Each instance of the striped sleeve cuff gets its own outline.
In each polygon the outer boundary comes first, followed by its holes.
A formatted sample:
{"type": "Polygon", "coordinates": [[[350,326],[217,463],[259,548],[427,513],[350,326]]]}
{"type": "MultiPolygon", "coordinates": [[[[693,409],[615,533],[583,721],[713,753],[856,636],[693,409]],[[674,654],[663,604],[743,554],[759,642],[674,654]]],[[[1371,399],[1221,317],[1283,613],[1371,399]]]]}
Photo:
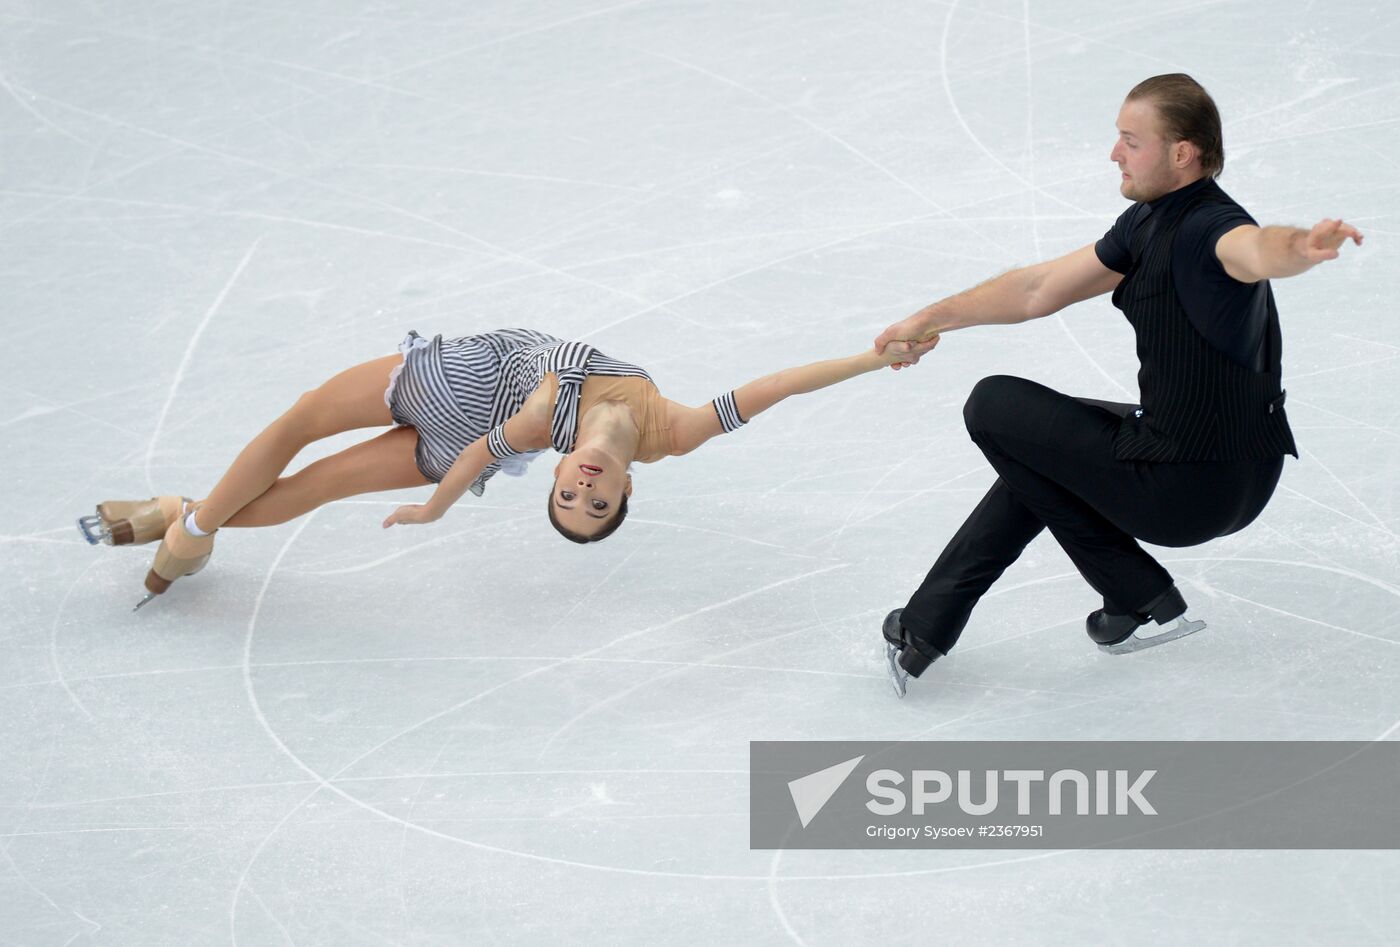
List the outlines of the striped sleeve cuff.
{"type": "Polygon", "coordinates": [[[511,447],[504,436],[503,425],[498,425],[487,434],[487,444],[488,450],[492,456],[498,459],[517,455],[523,453],[511,447]]]}
{"type": "Polygon", "coordinates": [[[712,400],[711,404],[715,410],[724,433],[732,432],[747,423],[741,416],[736,401],[734,391],[730,391],[712,400]]]}

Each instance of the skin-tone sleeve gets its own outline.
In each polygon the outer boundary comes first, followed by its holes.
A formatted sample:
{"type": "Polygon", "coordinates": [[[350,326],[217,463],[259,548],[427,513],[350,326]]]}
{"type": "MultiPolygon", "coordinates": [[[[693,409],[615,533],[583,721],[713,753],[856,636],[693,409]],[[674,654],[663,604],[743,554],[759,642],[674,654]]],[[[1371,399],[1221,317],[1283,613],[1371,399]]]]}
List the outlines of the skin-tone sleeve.
{"type": "Polygon", "coordinates": [[[755,416],[789,397],[822,389],[860,375],[899,363],[912,364],[937,344],[937,337],[917,344],[893,343],[883,355],[872,350],[848,357],[821,361],[779,371],[754,380],[699,407],[688,407],[668,401],[668,420],[671,432],[671,455],[686,454],[714,436],[734,430],[755,416]]]}

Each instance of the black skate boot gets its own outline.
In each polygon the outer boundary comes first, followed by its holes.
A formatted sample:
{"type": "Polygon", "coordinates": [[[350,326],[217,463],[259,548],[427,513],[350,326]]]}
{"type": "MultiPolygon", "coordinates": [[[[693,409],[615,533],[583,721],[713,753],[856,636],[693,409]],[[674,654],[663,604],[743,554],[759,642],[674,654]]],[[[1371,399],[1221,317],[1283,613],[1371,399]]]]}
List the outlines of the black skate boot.
{"type": "Polygon", "coordinates": [[[1118,613],[1109,610],[1107,601],[1104,608],[1091,612],[1086,619],[1086,631],[1104,652],[1115,654],[1131,653],[1179,639],[1204,629],[1206,625],[1204,621],[1190,621],[1185,616],[1187,605],[1174,585],[1141,610],[1118,613]],[[1175,623],[1162,632],[1154,635],[1136,635],[1137,630],[1151,622],[1164,626],[1174,619],[1175,623]]]}
{"type": "Polygon", "coordinates": [[[946,655],[935,647],[910,636],[900,622],[903,608],[891,611],[884,620],[882,630],[886,643],[886,655],[888,671],[897,697],[905,697],[908,677],[918,678],[931,663],[946,655]]]}

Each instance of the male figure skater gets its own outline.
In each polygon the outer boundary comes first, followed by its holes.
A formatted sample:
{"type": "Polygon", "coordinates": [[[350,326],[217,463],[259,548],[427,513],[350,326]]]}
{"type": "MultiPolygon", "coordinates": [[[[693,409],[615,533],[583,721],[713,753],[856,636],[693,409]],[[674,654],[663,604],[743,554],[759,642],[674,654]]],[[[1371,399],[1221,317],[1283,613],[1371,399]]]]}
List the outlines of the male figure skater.
{"type": "Polygon", "coordinates": [[[895,693],[954,646],[976,602],[1043,528],[1048,528],[1104,603],[1087,617],[1087,634],[1106,651],[1123,654],[1185,636],[1205,626],[1185,618],[1186,604],[1168,572],[1138,545],[1191,546],[1235,532],[1256,519],[1276,487],[1286,454],[1298,455],[1283,407],[1280,327],[1269,280],[1297,275],[1336,256],[1347,237],[1360,246],[1363,235],[1340,220],[1323,220],[1310,230],[1258,224],[1215,183],[1224,162],[1221,122],[1214,101],[1191,76],[1174,74],[1149,78],[1132,89],[1117,116],[1118,139],[1109,156],[1122,170],[1120,192],[1133,202],[1102,239],[1063,257],[1013,271],[927,307],[886,329],[876,340],[877,350],[894,340],[922,340],[967,326],[1024,322],[1109,291],[1136,333],[1140,406],[1076,399],[1025,379],[1000,375],[979,380],[964,407],[965,426],[999,477],[947,546],[907,605],[890,613],[882,626],[895,693]],[[1137,632],[1150,622],[1172,626],[1150,637],[1137,632]]]}

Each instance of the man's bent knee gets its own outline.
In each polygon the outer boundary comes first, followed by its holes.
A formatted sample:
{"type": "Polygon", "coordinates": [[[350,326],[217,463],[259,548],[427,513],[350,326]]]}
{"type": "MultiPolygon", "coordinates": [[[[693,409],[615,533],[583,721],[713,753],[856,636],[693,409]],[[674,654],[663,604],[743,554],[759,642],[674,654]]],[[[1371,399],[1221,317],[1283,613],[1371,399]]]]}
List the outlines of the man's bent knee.
{"type": "Polygon", "coordinates": [[[1023,402],[1024,386],[1029,383],[1019,377],[1004,375],[992,375],[979,380],[974,386],[964,406],[963,413],[965,424],[969,433],[975,436],[997,426],[999,420],[1016,411],[1019,403],[1023,402]]]}

